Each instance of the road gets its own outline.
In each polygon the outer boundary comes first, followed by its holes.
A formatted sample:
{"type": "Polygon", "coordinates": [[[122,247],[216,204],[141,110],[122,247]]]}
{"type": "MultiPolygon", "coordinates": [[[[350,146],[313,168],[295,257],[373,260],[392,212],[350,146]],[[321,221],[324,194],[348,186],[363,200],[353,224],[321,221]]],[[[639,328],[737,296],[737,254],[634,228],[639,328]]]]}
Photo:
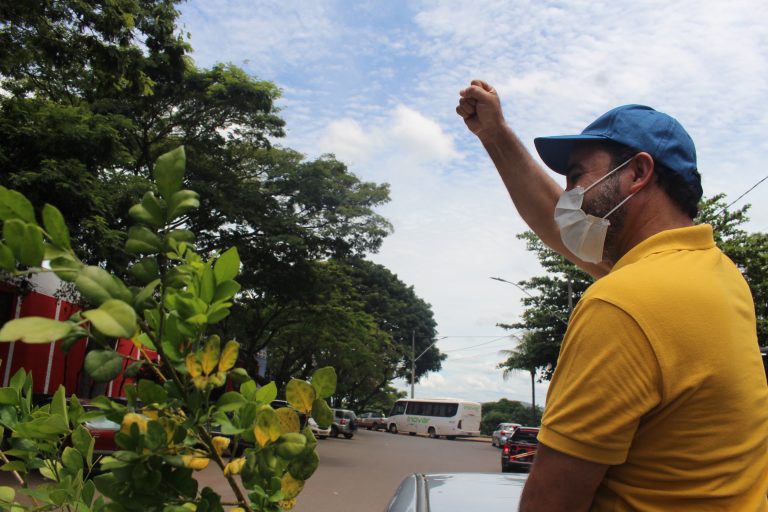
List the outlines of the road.
{"type": "MultiPolygon", "coordinates": [[[[413,472],[500,472],[500,452],[487,442],[463,440],[430,439],[426,437],[390,434],[382,431],[358,430],[352,440],[342,438],[319,440],[320,467],[307,483],[293,512],[346,512],[350,511],[383,512],[391,497],[404,477],[413,472]]],[[[221,494],[225,501],[234,501],[234,495],[218,469],[211,464],[209,468],[196,474],[201,487],[210,486],[221,494]]],[[[0,485],[17,486],[7,472],[0,472],[0,485]]],[[[35,475],[33,485],[41,483],[41,479],[35,475]]]]}
{"type": "MultiPolygon", "coordinates": [[[[383,511],[400,482],[408,473],[421,472],[500,472],[500,451],[486,442],[459,440],[432,439],[405,435],[395,435],[380,431],[358,430],[352,440],[342,438],[319,440],[320,467],[308,481],[293,511],[298,512],[312,512],[383,511]]],[[[220,477],[208,468],[199,479],[202,485],[211,485],[224,495],[230,496],[231,492],[226,486],[222,487],[220,477]]]]}

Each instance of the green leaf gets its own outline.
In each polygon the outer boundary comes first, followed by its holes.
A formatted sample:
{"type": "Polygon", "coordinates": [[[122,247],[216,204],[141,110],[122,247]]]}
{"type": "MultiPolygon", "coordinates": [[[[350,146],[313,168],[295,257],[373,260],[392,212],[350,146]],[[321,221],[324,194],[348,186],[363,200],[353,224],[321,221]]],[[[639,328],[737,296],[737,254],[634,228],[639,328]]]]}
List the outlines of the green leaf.
{"type": "Polygon", "coordinates": [[[104,269],[96,266],[87,266],[82,269],[75,281],[75,285],[81,293],[91,302],[96,305],[99,305],[111,298],[121,300],[128,302],[132,300],[133,296],[130,291],[121,280],[114,276],[104,269]]]}
{"type": "Polygon", "coordinates": [[[113,379],[119,374],[122,369],[123,359],[120,355],[113,351],[109,350],[95,350],[90,352],[86,356],[84,365],[88,374],[97,382],[106,382],[113,379]]]}
{"type": "Polygon", "coordinates": [[[51,270],[61,279],[68,282],[75,282],[80,272],[85,267],[82,263],[74,259],[70,255],[66,256],[61,256],[51,259],[50,264],[51,270]]]}
{"type": "Polygon", "coordinates": [[[143,379],[138,382],[138,396],[142,403],[146,404],[163,403],[167,401],[168,397],[167,391],[161,386],[149,380],[143,379]]]}
{"type": "Polygon", "coordinates": [[[225,301],[231,299],[241,288],[240,284],[233,280],[229,280],[221,282],[217,286],[213,298],[213,302],[225,301]]]}
{"type": "Polygon", "coordinates": [[[92,456],[95,443],[95,439],[91,435],[89,431],[83,425],[78,425],[74,430],[72,434],[72,443],[75,449],[84,456],[89,466],[91,465],[92,456]]]}
{"type": "Polygon", "coordinates": [[[311,383],[315,390],[318,398],[328,398],[334,394],[337,384],[337,377],[335,369],[329,366],[327,367],[319,368],[312,374],[311,383]]]}
{"type": "Polygon", "coordinates": [[[20,399],[20,395],[19,391],[13,388],[7,387],[9,388],[0,388],[0,405],[8,405],[17,406],[21,403],[20,399]]]}
{"type": "Polygon", "coordinates": [[[17,471],[26,472],[26,466],[23,461],[13,461],[8,463],[7,463],[0,467],[0,471],[17,471]]]}
{"type": "Polygon", "coordinates": [[[61,384],[54,394],[50,406],[50,410],[51,414],[61,416],[63,420],[66,424],[69,424],[69,420],[65,388],[61,384]]]}
{"type": "Polygon", "coordinates": [[[33,266],[39,266],[42,262],[45,252],[45,248],[43,236],[41,230],[35,225],[16,219],[6,220],[3,227],[3,235],[6,243],[13,252],[19,262],[26,265],[33,266]]]}
{"type": "Polygon", "coordinates": [[[10,190],[0,186],[0,220],[5,221],[13,219],[20,219],[28,223],[36,224],[33,205],[24,195],[14,190],[10,190]]]}
{"type": "Polygon", "coordinates": [[[83,470],[83,458],[79,451],[69,446],[64,448],[61,459],[64,466],[66,468],[71,472],[75,474],[79,471],[83,470]]]}
{"type": "Polygon", "coordinates": [[[26,343],[47,343],[55,341],[68,335],[73,328],[73,324],[42,317],[31,316],[12,320],[3,325],[0,331],[0,341],[15,341],[19,340],[26,343]]]}
{"type": "Polygon", "coordinates": [[[107,336],[114,337],[131,338],[135,333],[137,329],[137,317],[135,311],[131,306],[120,300],[110,299],[105,302],[97,309],[84,312],[82,316],[89,320],[97,330],[107,336]]]}
{"type": "Polygon", "coordinates": [[[15,257],[11,248],[4,243],[0,241],[0,269],[11,271],[15,270],[15,257]]]}
{"type": "Polygon", "coordinates": [[[162,155],[157,159],[154,171],[154,176],[160,195],[167,200],[182,187],[183,180],[186,162],[184,146],[179,147],[162,155]]]}
{"type": "Polygon", "coordinates": [[[189,212],[199,207],[199,195],[195,192],[191,190],[179,190],[178,192],[174,193],[169,202],[169,209],[168,216],[169,220],[173,220],[184,215],[189,212]]]}
{"type": "Polygon", "coordinates": [[[333,422],[333,411],[323,399],[318,398],[313,402],[311,415],[322,429],[330,427],[333,422]]]}
{"type": "Polygon", "coordinates": [[[146,308],[148,302],[154,295],[156,289],[161,283],[160,279],[156,279],[149,283],[136,294],[133,300],[133,306],[140,311],[146,308]]]}
{"type": "Polygon", "coordinates": [[[234,391],[230,391],[225,393],[217,400],[216,405],[217,409],[222,412],[230,412],[238,410],[247,403],[245,397],[239,393],[234,391]]]}
{"type": "Polygon", "coordinates": [[[56,207],[49,204],[45,204],[42,211],[43,224],[46,231],[54,243],[60,247],[66,249],[70,249],[70,240],[69,231],[63,216],[56,207]]]}
{"type": "Polygon", "coordinates": [[[277,386],[273,380],[266,385],[260,387],[255,393],[254,399],[259,402],[264,403],[270,403],[277,398],[278,391],[277,386]]]}
{"type": "Polygon", "coordinates": [[[13,502],[15,498],[15,492],[14,488],[6,486],[0,486],[0,502],[7,504],[9,504],[13,502]]]}
{"type": "Polygon", "coordinates": [[[199,294],[200,299],[204,301],[206,304],[210,304],[213,300],[216,285],[213,270],[207,265],[203,270],[201,278],[199,294]]]}
{"type": "Polygon", "coordinates": [[[317,396],[315,389],[307,382],[299,379],[292,378],[286,387],[286,400],[296,409],[307,414],[311,413],[313,403],[317,396]]]}
{"type": "Polygon", "coordinates": [[[217,285],[218,284],[234,279],[240,271],[240,258],[236,247],[232,247],[223,253],[217,260],[214,266],[214,273],[217,285]]]}
{"type": "Polygon", "coordinates": [[[81,498],[83,502],[88,508],[92,504],[96,489],[95,485],[92,480],[87,480],[83,485],[81,493],[81,498]]]}
{"type": "Polygon", "coordinates": [[[133,255],[150,254],[158,254],[162,252],[162,241],[158,235],[149,229],[143,226],[134,226],[129,229],[128,236],[125,246],[126,252],[133,255]]]}
{"type": "Polygon", "coordinates": [[[141,284],[145,285],[159,278],[160,277],[159,266],[156,257],[149,256],[143,258],[128,268],[129,273],[141,284]]]}

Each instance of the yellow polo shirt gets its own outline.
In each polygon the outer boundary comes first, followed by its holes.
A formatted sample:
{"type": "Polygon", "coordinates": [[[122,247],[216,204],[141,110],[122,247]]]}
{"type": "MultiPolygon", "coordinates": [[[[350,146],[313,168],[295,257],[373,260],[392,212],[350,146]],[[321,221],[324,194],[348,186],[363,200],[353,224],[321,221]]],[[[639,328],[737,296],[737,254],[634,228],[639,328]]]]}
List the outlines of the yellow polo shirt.
{"type": "Polygon", "coordinates": [[[551,448],[585,460],[611,465],[595,496],[592,511],[768,511],[768,387],[756,337],[755,309],[748,286],[734,264],[716,247],[708,224],[665,231],[645,240],[621,258],[610,274],[592,284],[574,309],[548,393],[539,441],[551,448]]]}

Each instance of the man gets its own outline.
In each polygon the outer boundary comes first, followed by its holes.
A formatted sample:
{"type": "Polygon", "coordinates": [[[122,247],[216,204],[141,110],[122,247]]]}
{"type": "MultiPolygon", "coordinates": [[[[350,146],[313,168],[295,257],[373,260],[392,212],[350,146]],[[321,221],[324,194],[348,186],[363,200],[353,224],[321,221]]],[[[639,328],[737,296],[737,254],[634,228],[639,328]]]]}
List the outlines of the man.
{"type": "Polygon", "coordinates": [[[545,243],[600,279],[587,290],[573,312],[550,387],[539,437],[540,447],[522,497],[521,511],[614,511],[705,510],[768,511],[768,396],[756,336],[756,320],[751,294],[737,268],[714,244],[711,226],[692,223],[702,193],[693,142],[677,120],[647,107],[631,104],[611,110],[592,123],[580,135],[537,138],[534,145],[546,165],[567,179],[566,192],[537,164],[505,122],[496,91],[485,82],[475,81],[462,92],[457,111],[490,154],[521,216],[545,243]]]}

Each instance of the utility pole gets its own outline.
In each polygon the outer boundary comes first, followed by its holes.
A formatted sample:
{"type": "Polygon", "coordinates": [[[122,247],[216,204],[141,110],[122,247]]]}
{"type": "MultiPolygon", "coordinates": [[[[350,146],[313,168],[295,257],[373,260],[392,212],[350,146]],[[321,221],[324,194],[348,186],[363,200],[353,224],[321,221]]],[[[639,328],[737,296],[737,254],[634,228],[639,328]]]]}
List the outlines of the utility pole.
{"type": "Polygon", "coordinates": [[[411,369],[411,390],[410,397],[414,399],[415,368],[415,330],[412,330],[412,346],[411,369]]]}

